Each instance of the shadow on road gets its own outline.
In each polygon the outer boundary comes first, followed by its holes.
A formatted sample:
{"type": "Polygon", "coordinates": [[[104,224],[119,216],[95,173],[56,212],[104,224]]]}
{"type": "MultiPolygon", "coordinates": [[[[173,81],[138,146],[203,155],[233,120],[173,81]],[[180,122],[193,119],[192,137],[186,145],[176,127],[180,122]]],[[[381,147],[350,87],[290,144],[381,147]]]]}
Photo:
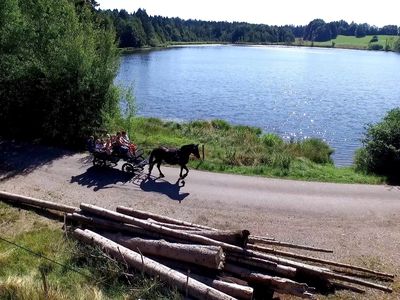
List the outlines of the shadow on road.
{"type": "Polygon", "coordinates": [[[59,149],[30,143],[13,142],[0,140],[0,182],[5,181],[19,175],[26,175],[30,173],[41,166],[51,164],[52,161],[66,155],[72,155],[69,151],[59,149]]]}
{"type": "Polygon", "coordinates": [[[115,168],[101,168],[92,166],[83,173],[79,175],[71,177],[70,183],[76,183],[83,186],[87,186],[87,188],[93,188],[94,191],[97,191],[101,189],[112,188],[111,184],[114,185],[120,183],[124,184],[130,182],[134,177],[134,175],[127,173],[115,168]]]}
{"type": "Polygon", "coordinates": [[[180,193],[180,189],[185,185],[184,181],[180,180],[177,181],[173,184],[165,180],[157,178],[147,177],[141,180],[140,187],[144,192],[154,192],[166,195],[172,200],[176,200],[180,202],[190,195],[190,193],[180,193]]]}

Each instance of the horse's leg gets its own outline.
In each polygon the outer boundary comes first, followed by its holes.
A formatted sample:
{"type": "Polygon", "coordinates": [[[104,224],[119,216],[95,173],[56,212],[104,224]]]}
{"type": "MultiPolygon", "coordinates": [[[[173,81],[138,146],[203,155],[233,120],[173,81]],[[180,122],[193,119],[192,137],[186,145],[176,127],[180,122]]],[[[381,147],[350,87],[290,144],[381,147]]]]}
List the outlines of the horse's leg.
{"type": "Polygon", "coordinates": [[[157,168],[158,168],[160,174],[160,178],[161,178],[165,177],[163,173],[162,173],[160,168],[161,164],[161,162],[160,160],[157,164],[157,168]]]}
{"type": "Polygon", "coordinates": [[[178,178],[182,179],[185,177],[182,177],[183,166],[181,164],[180,173],[180,177],[178,178]]]}
{"type": "Polygon", "coordinates": [[[183,179],[184,178],[188,175],[189,171],[189,169],[185,166],[187,165],[182,165],[181,168],[181,178],[183,179]],[[182,170],[185,169],[186,171],[186,172],[182,177],[182,170]]]}
{"type": "Polygon", "coordinates": [[[151,173],[155,163],[154,158],[154,150],[153,150],[150,155],[149,160],[149,170],[148,177],[150,177],[151,173]]]}

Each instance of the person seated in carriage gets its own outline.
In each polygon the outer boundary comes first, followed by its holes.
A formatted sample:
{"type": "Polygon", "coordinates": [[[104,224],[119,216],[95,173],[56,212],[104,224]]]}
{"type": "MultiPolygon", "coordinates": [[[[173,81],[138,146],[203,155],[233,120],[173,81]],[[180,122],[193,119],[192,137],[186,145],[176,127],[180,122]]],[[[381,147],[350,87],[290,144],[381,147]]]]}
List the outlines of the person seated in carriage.
{"type": "Polygon", "coordinates": [[[86,144],[87,150],[92,153],[93,151],[94,153],[95,147],[95,141],[94,136],[91,136],[87,139],[86,144]]]}
{"type": "Polygon", "coordinates": [[[134,156],[135,153],[137,148],[135,144],[131,142],[128,135],[126,131],[122,131],[121,134],[122,143],[128,147],[131,155],[134,156]]]}
{"type": "Polygon", "coordinates": [[[105,152],[105,145],[104,141],[100,140],[102,139],[97,139],[95,143],[95,152],[105,152]]]}
{"type": "Polygon", "coordinates": [[[122,136],[121,132],[117,132],[114,143],[113,142],[112,148],[114,152],[120,155],[125,156],[131,157],[132,156],[129,149],[129,146],[122,137],[122,136]]]}

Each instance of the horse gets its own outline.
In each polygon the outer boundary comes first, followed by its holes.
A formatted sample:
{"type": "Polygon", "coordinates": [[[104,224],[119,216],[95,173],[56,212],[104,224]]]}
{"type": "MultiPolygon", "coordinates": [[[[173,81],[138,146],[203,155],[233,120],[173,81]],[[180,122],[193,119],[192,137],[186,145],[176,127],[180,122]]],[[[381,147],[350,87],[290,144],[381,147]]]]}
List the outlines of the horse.
{"type": "Polygon", "coordinates": [[[199,159],[200,157],[198,146],[195,144],[183,145],[180,149],[172,148],[168,148],[163,146],[156,148],[152,150],[149,159],[149,170],[148,177],[150,176],[153,168],[156,163],[160,174],[160,178],[165,177],[163,173],[161,172],[160,167],[161,163],[164,162],[171,165],[179,164],[181,168],[180,173],[180,179],[184,178],[188,175],[189,171],[186,165],[188,163],[190,154],[192,154],[199,159]],[[182,176],[183,169],[187,172],[182,176]]]}

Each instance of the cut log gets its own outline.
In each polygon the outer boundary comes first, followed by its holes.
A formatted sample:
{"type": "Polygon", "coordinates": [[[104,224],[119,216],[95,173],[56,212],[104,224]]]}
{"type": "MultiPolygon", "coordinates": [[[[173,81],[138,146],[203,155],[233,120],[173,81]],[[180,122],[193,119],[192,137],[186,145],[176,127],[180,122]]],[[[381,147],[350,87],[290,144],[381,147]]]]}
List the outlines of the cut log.
{"type": "Polygon", "coordinates": [[[341,282],[331,281],[331,283],[336,290],[348,290],[357,293],[361,294],[365,293],[365,290],[359,288],[351,285],[347,284],[341,282]]]}
{"type": "Polygon", "coordinates": [[[113,234],[103,234],[105,237],[134,251],[140,250],[140,252],[146,255],[149,255],[168,258],[180,261],[191,263],[212,269],[221,270],[223,267],[225,260],[225,255],[221,247],[215,246],[196,245],[188,244],[169,243],[164,240],[149,240],[138,238],[132,238],[125,236],[113,234]]]}
{"type": "Polygon", "coordinates": [[[238,263],[250,267],[258,268],[258,269],[289,278],[293,279],[296,275],[296,268],[291,267],[278,264],[277,263],[253,257],[241,257],[233,255],[228,255],[226,258],[227,261],[233,263],[238,263]]]}
{"type": "Polygon", "coordinates": [[[148,219],[146,220],[152,223],[163,226],[173,229],[181,230],[186,231],[199,231],[203,230],[201,228],[193,227],[188,226],[180,225],[173,224],[160,222],[152,219],[148,219]]]}
{"type": "Polygon", "coordinates": [[[257,252],[253,250],[248,250],[245,254],[252,256],[271,261],[284,265],[296,268],[298,272],[299,270],[306,274],[312,274],[321,277],[329,279],[336,279],[347,282],[353,283],[372,288],[380,290],[391,293],[392,289],[388,287],[363,280],[354,277],[338,274],[333,272],[327,268],[319,267],[282,258],[281,258],[268,254],[257,252]]]}
{"type": "Polygon", "coordinates": [[[262,284],[277,292],[285,294],[293,295],[304,298],[313,298],[313,294],[311,292],[315,290],[309,287],[304,283],[299,283],[292,280],[280,277],[275,277],[255,272],[245,268],[239,267],[229,263],[226,263],[224,270],[238,276],[250,283],[262,284]]]}
{"type": "Polygon", "coordinates": [[[173,224],[177,225],[181,225],[198,228],[206,230],[217,230],[217,229],[203,225],[187,222],[160,215],[153,213],[148,212],[134,209],[122,206],[118,206],[116,209],[117,212],[131,216],[140,219],[152,219],[160,222],[173,224]]]}
{"type": "MultiPolygon", "coordinates": [[[[273,245],[281,247],[293,248],[305,250],[320,252],[329,253],[333,253],[333,250],[308,246],[306,245],[301,245],[290,243],[264,239],[258,239],[257,242],[258,243],[273,245]]],[[[252,244],[256,242],[256,240],[250,236],[249,241],[249,243],[253,243],[252,244]]],[[[248,245],[250,246],[248,247],[252,246],[254,245],[248,245]]]]}
{"type": "Polygon", "coordinates": [[[122,246],[91,231],[76,229],[73,234],[80,240],[86,243],[93,244],[100,246],[111,255],[118,260],[128,264],[132,268],[142,271],[147,274],[153,276],[159,276],[161,280],[165,281],[172,286],[177,288],[185,293],[197,299],[226,300],[233,300],[234,298],[185,275],[148,258],[122,246]]]}
{"type": "Polygon", "coordinates": [[[338,267],[345,268],[362,272],[390,279],[394,279],[394,275],[376,271],[361,267],[348,264],[341,263],[329,260],[322,259],[314,257],[302,255],[290,252],[283,251],[265,247],[254,245],[248,245],[247,248],[249,249],[267,253],[298,259],[305,261],[309,261],[318,263],[326,265],[336,266],[338,267]]]}
{"type": "Polygon", "coordinates": [[[256,243],[262,243],[262,241],[273,241],[276,239],[272,237],[260,236],[254,235],[250,235],[249,238],[249,243],[253,244],[256,243]]]}
{"type": "Polygon", "coordinates": [[[187,233],[192,233],[206,237],[226,243],[239,246],[241,247],[245,247],[247,243],[250,232],[247,230],[239,230],[211,231],[207,230],[209,231],[203,231],[189,232],[187,233]]]}
{"type": "Polygon", "coordinates": [[[78,210],[78,208],[70,206],[52,202],[38,199],[30,197],[18,195],[11,193],[0,191],[0,199],[5,201],[8,202],[20,204],[24,204],[33,206],[41,208],[49,209],[68,213],[72,213],[78,210]]]}
{"type": "Polygon", "coordinates": [[[164,234],[169,237],[175,238],[192,242],[206,245],[210,245],[221,246],[225,250],[229,250],[233,252],[241,253],[244,251],[243,248],[225,243],[218,241],[205,237],[193,233],[189,233],[182,231],[176,230],[155,224],[123,214],[98,207],[90,204],[81,203],[80,207],[84,211],[97,215],[102,216],[109,219],[134,225],[150,231],[157,233],[164,234]]]}
{"type": "Polygon", "coordinates": [[[253,299],[253,288],[247,285],[247,286],[231,282],[215,279],[210,278],[193,274],[191,274],[191,277],[197,280],[218,290],[238,299],[249,300],[253,299]]]}
{"type": "Polygon", "coordinates": [[[346,282],[352,283],[371,288],[379,290],[386,292],[391,293],[393,292],[391,288],[364,280],[350,276],[343,275],[334,273],[332,272],[324,271],[319,274],[322,276],[329,279],[335,279],[346,282]]]}
{"type": "MultiPolygon", "coordinates": [[[[91,228],[95,231],[101,230],[118,232],[122,232],[129,233],[137,237],[144,237],[156,239],[161,239],[165,237],[157,233],[151,232],[139,227],[129,224],[107,220],[100,218],[92,216],[83,215],[76,213],[71,214],[67,214],[67,219],[74,221],[87,227],[91,228]]],[[[174,239],[172,238],[168,241],[179,242],[181,240],[174,239]]]]}

